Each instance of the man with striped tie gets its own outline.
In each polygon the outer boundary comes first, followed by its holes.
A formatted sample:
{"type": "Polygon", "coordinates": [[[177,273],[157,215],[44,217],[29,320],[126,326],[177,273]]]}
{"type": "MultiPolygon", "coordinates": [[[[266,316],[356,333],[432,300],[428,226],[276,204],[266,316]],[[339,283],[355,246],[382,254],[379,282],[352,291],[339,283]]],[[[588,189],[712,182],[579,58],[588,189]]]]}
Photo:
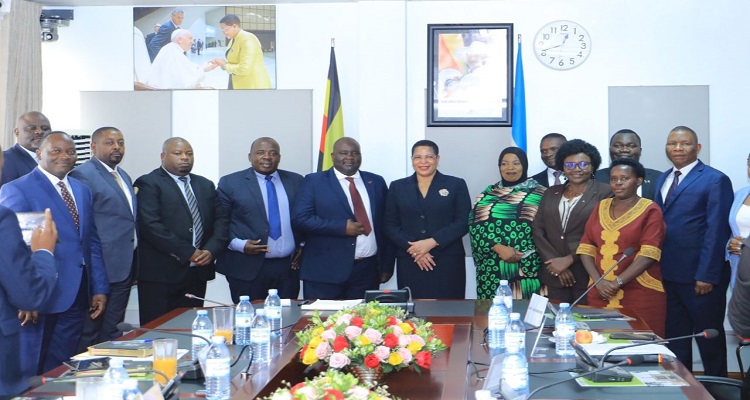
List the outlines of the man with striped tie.
{"type": "Polygon", "coordinates": [[[183,307],[203,307],[203,301],[184,297],[187,292],[204,298],[207,281],[215,278],[214,259],[228,244],[228,218],[218,199],[213,182],[199,175],[191,174],[194,160],[193,149],[188,141],[179,137],[173,137],[164,142],[161,155],[162,166],[137,179],[134,185],[137,189],[138,206],[137,213],[139,232],[139,261],[138,284],[140,324],[143,325],[176,308],[183,307]]]}

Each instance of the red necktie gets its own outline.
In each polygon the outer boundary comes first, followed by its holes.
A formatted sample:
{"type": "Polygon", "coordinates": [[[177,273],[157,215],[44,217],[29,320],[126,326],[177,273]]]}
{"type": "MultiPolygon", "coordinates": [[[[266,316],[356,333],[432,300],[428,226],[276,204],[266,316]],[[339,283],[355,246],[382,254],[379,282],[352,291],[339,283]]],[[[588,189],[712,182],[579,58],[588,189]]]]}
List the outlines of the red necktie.
{"type": "Polygon", "coordinates": [[[354,183],[353,178],[347,176],[346,180],[349,181],[349,189],[353,205],[354,213],[357,222],[358,222],[363,226],[364,230],[364,235],[369,235],[372,230],[368,216],[362,199],[354,183]]]}
{"type": "Polygon", "coordinates": [[[79,215],[75,203],[71,194],[68,190],[64,182],[59,180],[58,185],[61,189],[61,194],[64,201],[72,216],[74,221],[77,228],[80,228],[79,223],[79,215]]]}

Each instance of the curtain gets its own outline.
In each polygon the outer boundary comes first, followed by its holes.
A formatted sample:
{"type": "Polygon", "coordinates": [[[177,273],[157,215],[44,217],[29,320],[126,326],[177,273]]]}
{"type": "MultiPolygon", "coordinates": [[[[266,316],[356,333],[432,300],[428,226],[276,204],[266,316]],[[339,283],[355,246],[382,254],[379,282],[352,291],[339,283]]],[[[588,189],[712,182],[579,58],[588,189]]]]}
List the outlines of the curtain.
{"type": "Polygon", "coordinates": [[[42,111],[42,77],[40,28],[39,19],[42,9],[42,5],[23,0],[14,0],[10,13],[0,22],[0,143],[5,150],[15,144],[15,138],[13,134],[17,117],[28,111],[42,111]]]}

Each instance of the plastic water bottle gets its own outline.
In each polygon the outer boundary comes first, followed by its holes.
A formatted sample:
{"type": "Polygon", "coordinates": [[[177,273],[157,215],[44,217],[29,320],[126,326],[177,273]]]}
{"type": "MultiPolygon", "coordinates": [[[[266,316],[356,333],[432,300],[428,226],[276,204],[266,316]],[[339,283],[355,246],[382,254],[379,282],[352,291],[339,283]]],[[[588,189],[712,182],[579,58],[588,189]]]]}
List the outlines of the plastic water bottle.
{"type": "Polygon", "coordinates": [[[501,280],[497,291],[497,295],[501,296],[509,312],[513,312],[513,294],[507,280],[501,280]]]}
{"type": "Polygon", "coordinates": [[[476,390],[475,393],[475,399],[478,400],[495,400],[495,396],[494,398],[490,390],[476,390]]]}
{"type": "Polygon", "coordinates": [[[508,353],[517,352],[521,352],[525,354],[525,344],[526,330],[524,325],[520,318],[520,313],[510,313],[510,323],[506,330],[505,339],[505,345],[508,353]]]}
{"type": "Polygon", "coordinates": [[[273,341],[281,337],[282,317],[282,311],[281,300],[276,289],[268,289],[268,296],[265,301],[264,307],[271,331],[271,337],[273,341]]]}
{"type": "Polygon", "coordinates": [[[235,344],[243,346],[250,345],[251,326],[254,313],[254,309],[249,300],[249,296],[240,296],[240,303],[236,306],[235,319],[235,344]]]}
{"type": "Polygon", "coordinates": [[[575,351],[569,342],[575,338],[575,321],[571,311],[569,303],[561,303],[559,310],[555,319],[555,346],[556,354],[563,357],[575,356],[575,351]]]}
{"type": "Polygon", "coordinates": [[[192,354],[193,360],[198,360],[198,354],[204,347],[208,345],[207,341],[210,341],[213,334],[213,325],[208,315],[206,310],[198,310],[197,315],[192,324],[192,334],[205,338],[205,340],[195,337],[192,338],[192,354]]]}
{"type": "Polygon", "coordinates": [[[206,391],[206,399],[211,400],[224,400],[230,398],[230,366],[231,362],[230,353],[225,344],[225,337],[221,336],[212,336],[212,344],[209,349],[206,359],[206,370],[204,370],[206,391]]]}
{"type": "Polygon", "coordinates": [[[500,295],[493,298],[493,304],[489,310],[488,319],[488,344],[491,349],[505,349],[505,336],[507,327],[509,323],[509,313],[500,295]]]}
{"type": "Polygon", "coordinates": [[[257,312],[252,324],[251,337],[251,341],[253,353],[253,363],[262,364],[268,363],[270,360],[271,352],[270,343],[271,339],[270,326],[266,316],[266,309],[259,309],[257,312]]]}
{"type": "Polygon", "coordinates": [[[120,358],[116,358],[112,357],[109,362],[109,367],[103,377],[105,388],[105,399],[117,400],[121,400],[123,396],[124,384],[129,377],[127,372],[123,365],[123,360],[120,358]]]}
{"type": "Polygon", "coordinates": [[[124,389],[123,391],[122,400],[142,400],[143,398],[142,394],[138,387],[138,381],[135,379],[127,379],[123,385],[124,389]]]}
{"type": "Polygon", "coordinates": [[[501,391],[504,399],[525,399],[529,392],[529,384],[528,365],[524,348],[520,343],[513,345],[508,343],[508,352],[503,360],[502,365],[501,391]],[[511,348],[519,350],[511,352],[511,348]]]}

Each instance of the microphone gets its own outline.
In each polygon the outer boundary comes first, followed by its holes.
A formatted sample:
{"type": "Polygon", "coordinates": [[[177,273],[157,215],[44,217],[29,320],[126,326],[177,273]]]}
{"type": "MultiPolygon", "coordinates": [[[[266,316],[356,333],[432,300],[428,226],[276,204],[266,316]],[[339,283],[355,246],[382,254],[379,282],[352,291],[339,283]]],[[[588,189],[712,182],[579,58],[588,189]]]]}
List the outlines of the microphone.
{"type": "Polygon", "coordinates": [[[531,392],[524,398],[527,400],[539,392],[550,387],[569,381],[574,380],[578,378],[583,377],[594,374],[614,368],[626,365],[633,366],[640,365],[643,361],[643,357],[639,355],[634,355],[618,363],[614,364],[604,367],[596,369],[580,374],[574,377],[568,378],[539,387],[535,389],[531,392]]]}
{"type": "Polygon", "coordinates": [[[649,341],[647,341],[620,346],[612,348],[606,351],[599,362],[600,368],[604,363],[605,361],[611,353],[617,350],[628,348],[641,346],[651,344],[662,344],[669,343],[670,341],[693,338],[694,337],[702,337],[706,339],[712,339],[719,335],[718,330],[714,329],[707,329],[703,331],[695,334],[682,336],[671,338],[649,341]]]}
{"type": "MultiPolygon", "coordinates": [[[[64,376],[56,377],[34,376],[27,380],[27,384],[32,387],[36,387],[48,383],[59,381],[63,381],[74,380],[91,377],[103,377],[107,370],[101,370],[101,374],[92,374],[64,376]]],[[[139,373],[154,373],[159,375],[163,377],[165,381],[168,381],[169,379],[167,375],[160,371],[155,370],[151,369],[152,370],[139,370],[139,373]]]]}
{"type": "Polygon", "coordinates": [[[184,296],[191,299],[195,299],[216,304],[227,307],[234,307],[234,305],[231,305],[211,300],[199,297],[190,293],[186,293],[184,296]]]}
{"type": "Polygon", "coordinates": [[[179,384],[180,384],[182,379],[186,372],[178,371],[174,377],[166,383],[162,391],[162,396],[166,399],[173,395],[179,384]]]}
{"type": "Polygon", "coordinates": [[[618,265],[625,259],[629,257],[635,253],[635,248],[629,246],[623,253],[619,260],[613,265],[604,273],[578,298],[570,305],[571,310],[576,305],[589,293],[592,288],[593,288],[599,283],[618,265]]]}

